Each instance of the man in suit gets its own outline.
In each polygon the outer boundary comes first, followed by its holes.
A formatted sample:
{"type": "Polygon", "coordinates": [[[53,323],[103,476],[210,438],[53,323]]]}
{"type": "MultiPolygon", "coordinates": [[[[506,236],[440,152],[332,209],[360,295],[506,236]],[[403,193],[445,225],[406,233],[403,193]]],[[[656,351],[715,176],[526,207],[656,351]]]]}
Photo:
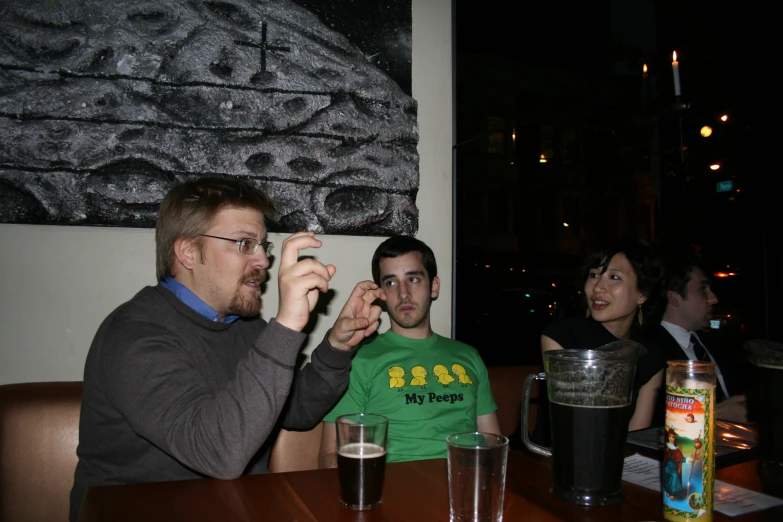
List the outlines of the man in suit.
{"type": "MultiPolygon", "coordinates": [[[[666,306],[661,324],[656,326],[649,332],[645,341],[646,346],[654,345],[658,347],[666,360],[685,360],[712,362],[716,363],[716,394],[719,402],[715,409],[717,418],[737,422],[747,422],[747,412],[746,401],[742,386],[741,364],[737,364],[738,353],[723,349],[716,344],[707,349],[703,330],[709,326],[712,306],[718,302],[718,298],[710,287],[710,281],[703,268],[692,259],[685,257],[670,259],[666,262],[663,288],[666,299],[666,306]]],[[[663,422],[663,407],[657,409],[655,423],[660,426],[663,422]]]]}

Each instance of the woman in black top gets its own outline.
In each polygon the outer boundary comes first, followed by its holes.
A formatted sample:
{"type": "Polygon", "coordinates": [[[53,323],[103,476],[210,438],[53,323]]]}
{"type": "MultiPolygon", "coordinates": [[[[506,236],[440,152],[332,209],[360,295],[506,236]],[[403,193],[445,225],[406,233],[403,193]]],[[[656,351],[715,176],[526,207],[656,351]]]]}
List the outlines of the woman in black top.
{"type": "MultiPolygon", "coordinates": [[[[559,349],[592,349],[617,340],[635,338],[641,330],[646,318],[648,324],[657,318],[657,288],[660,282],[662,273],[660,261],[646,242],[635,241],[619,243],[596,251],[589,255],[584,266],[585,279],[584,296],[587,302],[587,317],[562,320],[547,326],[542,333],[541,342],[542,352],[559,349]]],[[[649,427],[652,421],[658,390],[662,384],[664,363],[662,356],[657,351],[649,352],[638,360],[634,384],[634,395],[635,409],[629,424],[629,431],[649,427]]]]}

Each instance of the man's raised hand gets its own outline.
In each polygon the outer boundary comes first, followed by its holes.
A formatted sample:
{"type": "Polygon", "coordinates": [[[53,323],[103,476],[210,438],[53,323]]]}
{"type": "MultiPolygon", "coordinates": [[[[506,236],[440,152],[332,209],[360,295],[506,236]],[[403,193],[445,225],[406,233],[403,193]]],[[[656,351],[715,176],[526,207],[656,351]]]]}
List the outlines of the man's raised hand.
{"type": "Polygon", "coordinates": [[[336,272],[336,268],[332,265],[325,265],[311,258],[299,259],[300,251],[309,248],[319,248],[323,243],[315,238],[314,232],[297,232],[283,241],[278,276],[279,298],[279,307],[276,319],[278,323],[293,330],[300,331],[308,324],[310,314],[314,308],[319,296],[319,292],[327,292],[329,282],[336,272]]]}
{"type": "Polygon", "coordinates": [[[328,340],[333,347],[344,350],[350,350],[364,339],[376,331],[380,323],[381,307],[372,304],[378,299],[385,300],[386,295],[373,281],[361,281],[354,289],[339,315],[329,335],[328,340]]]}

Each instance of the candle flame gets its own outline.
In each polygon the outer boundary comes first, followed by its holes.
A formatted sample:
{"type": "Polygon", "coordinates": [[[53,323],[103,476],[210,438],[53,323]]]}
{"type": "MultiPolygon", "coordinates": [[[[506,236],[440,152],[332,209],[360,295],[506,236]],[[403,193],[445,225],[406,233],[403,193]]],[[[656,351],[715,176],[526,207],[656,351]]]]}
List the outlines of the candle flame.
{"type": "Polygon", "coordinates": [[[677,60],[677,55],[676,51],[673,51],[673,61],[676,62],[677,60]]]}
{"type": "Polygon", "coordinates": [[[647,73],[648,72],[648,68],[646,64],[643,64],[643,73],[647,73]]]}

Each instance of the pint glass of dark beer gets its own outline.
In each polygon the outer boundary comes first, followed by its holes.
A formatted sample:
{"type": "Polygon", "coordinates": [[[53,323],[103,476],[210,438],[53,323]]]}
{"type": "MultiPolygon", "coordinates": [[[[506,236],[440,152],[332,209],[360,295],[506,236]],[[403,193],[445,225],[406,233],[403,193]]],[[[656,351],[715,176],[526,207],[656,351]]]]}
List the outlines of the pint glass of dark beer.
{"type": "Polygon", "coordinates": [[[336,420],[338,459],[338,468],[341,496],[341,504],[345,507],[357,510],[367,510],[377,508],[381,503],[385,472],[388,419],[379,415],[359,413],[340,416],[336,420]]]}

